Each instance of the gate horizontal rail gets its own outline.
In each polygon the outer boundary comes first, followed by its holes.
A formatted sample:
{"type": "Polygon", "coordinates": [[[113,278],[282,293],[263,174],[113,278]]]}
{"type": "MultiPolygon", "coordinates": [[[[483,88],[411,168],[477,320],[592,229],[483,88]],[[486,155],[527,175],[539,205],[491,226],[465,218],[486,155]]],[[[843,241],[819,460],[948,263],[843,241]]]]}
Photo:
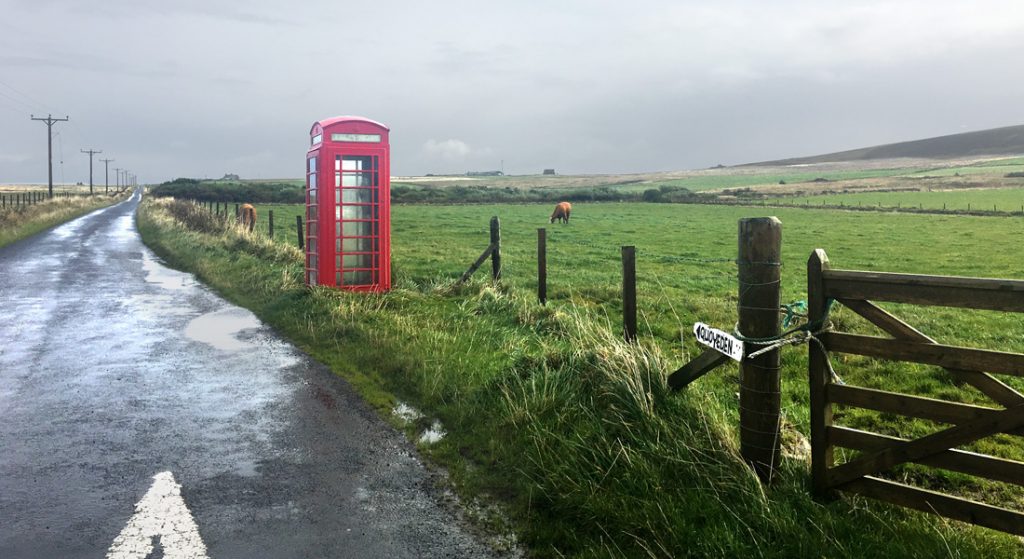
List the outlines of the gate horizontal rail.
{"type": "Polygon", "coordinates": [[[872,302],[876,301],[1014,312],[1024,312],[1024,281],[997,279],[901,274],[830,269],[827,255],[820,249],[813,252],[808,263],[808,321],[825,321],[832,301],[837,301],[893,337],[889,338],[831,331],[821,333],[809,343],[809,374],[811,398],[812,480],[815,493],[823,497],[835,490],[856,493],[878,500],[1024,536],[1024,513],[877,477],[898,465],[912,463],[1020,486],[1024,485],[1024,462],[956,449],[997,433],[1024,437],[1024,395],[992,375],[999,374],[1024,377],[1024,354],[980,349],[941,344],[872,302]],[[828,353],[833,352],[859,355],[886,360],[910,362],[943,367],[953,379],[974,386],[1000,407],[988,407],[834,383],[828,353]],[[938,430],[913,440],[833,425],[833,404],[928,420],[946,425],[938,430]],[[835,446],[858,451],[858,456],[836,466],[834,458],[835,446]]]}

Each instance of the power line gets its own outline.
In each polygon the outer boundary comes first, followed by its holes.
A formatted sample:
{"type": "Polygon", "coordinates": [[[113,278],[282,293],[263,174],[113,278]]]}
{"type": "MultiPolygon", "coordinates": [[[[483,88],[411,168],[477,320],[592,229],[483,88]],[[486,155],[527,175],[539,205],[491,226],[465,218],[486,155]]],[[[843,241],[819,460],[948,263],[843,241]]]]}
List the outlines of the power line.
{"type": "Polygon", "coordinates": [[[25,108],[32,110],[38,107],[36,107],[17,98],[9,95],[0,90],[0,96],[1,96],[20,105],[25,108]]]}
{"type": "MultiPolygon", "coordinates": [[[[38,118],[30,115],[31,120],[44,122],[47,126],[48,132],[48,189],[49,197],[53,198],[53,183],[52,160],[52,127],[55,123],[69,120],[69,116],[62,118],[54,118],[51,114],[44,118],[40,117],[38,118]]],[[[63,176],[63,165],[62,167],[62,178],[63,176]]],[[[62,151],[62,143],[61,145],[61,153],[62,151]]]]}
{"type": "Polygon", "coordinates": [[[25,93],[2,81],[0,81],[0,85],[6,88],[10,91],[16,94],[22,98],[22,100],[14,99],[33,110],[41,109],[50,112],[49,107],[42,104],[32,96],[25,93]],[[27,100],[30,103],[26,103],[27,100]]]}
{"type": "Polygon", "coordinates": [[[89,184],[90,192],[90,196],[93,195],[93,156],[96,154],[102,153],[102,150],[96,150],[91,149],[87,150],[79,150],[83,153],[89,154],[90,165],[89,184]]]}

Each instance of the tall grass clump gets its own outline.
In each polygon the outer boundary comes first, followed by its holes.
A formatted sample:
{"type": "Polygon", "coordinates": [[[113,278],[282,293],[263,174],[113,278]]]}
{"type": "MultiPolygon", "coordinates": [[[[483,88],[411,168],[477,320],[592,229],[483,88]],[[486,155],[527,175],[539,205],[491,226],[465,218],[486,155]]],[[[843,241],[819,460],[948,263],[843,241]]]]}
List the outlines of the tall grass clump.
{"type": "Polygon", "coordinates": [[[612,557],[789,557],[850,556],[907,557],[1012,555],[1017,552],[1010,540],[920,514],[854,498],[829,504],[815,502],[809,495],[807,462],[786,458],[773,485],[764,487],[740,456],[735,415],[721,405],[721,399],[696,387],[678,394],[667,390],[665,372],[672,369],[656,345],[626,343],[599,318],[574,308],[562,316],[563,336],[558,342],[545,342],[540,359],[519,361],[500,382],[502,428],[518,434],[505,459],[515,462],[526,496],[526,505],[536,522],[531,543],[545,556],[612,557]]]}
{"type": "Polygon", "coordinates": [[[280,263],[298,262],[302,257],[302,252],[295,246],[275,242],[271,239],[257,231],[250,231],[233,217],[218,216],[201,206],[190,201],[171,198],[158,198],[149,201],[142,209],[148,217],[159,223],[193,234],[202,234],[210,236],[225,248],[234,251],[243,251],[257,257],[280,263]]]}

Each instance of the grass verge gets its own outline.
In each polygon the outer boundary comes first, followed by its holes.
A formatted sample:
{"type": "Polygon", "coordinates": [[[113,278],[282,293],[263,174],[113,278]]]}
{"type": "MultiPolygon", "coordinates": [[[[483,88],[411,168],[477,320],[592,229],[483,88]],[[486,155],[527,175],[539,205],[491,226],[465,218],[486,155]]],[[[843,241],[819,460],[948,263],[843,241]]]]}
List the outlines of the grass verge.
{"type": "Polygon", "coordinates": [[[443,422],[449,436],[421,450],[448,469],[462,497],[499,502],[508,514],[488,519],[512,527],[532,554],[539,557],[724,557],[1019,557],[1024,550],[1016,538],[856,498],[821,504],[809,498],[806,462],[797,457],[785,460],[777,484],[765,490],[738,457],[735,415],[721,389],[730,382],[700,384],[681,395],[667,392],[663,373],[674,365],[657,336],[633,346],[619,342],[605,312],[574,296],[555,298],[548,307],[537,306],[530,291],[513,278],[499,287],[480,280],[457,288],[448,275],[415,271],[440,267],[421,254],[396,259],[399,271],[395,291],[385,295],[361,295],[301,286],[301,256],[295,247],[242,231],[187,204],[164,200],[143,203],[138,224],[145,242],[173,266],[188,270],[231,300],[245,306],[353,384],[386,417],[397,400],[411,402],[428,416],[408,428],[413,434],[436,418],[443,422]]]}

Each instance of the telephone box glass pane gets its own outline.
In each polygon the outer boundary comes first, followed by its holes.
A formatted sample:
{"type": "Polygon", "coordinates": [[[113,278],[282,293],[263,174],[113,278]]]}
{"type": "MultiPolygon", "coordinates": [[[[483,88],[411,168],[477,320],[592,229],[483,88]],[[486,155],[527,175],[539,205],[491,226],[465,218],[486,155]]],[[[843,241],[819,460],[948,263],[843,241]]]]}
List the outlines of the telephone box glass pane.
{"type": "Polygon", "coordinates": [[[372,236],[374,233],[374,223],[368,222],[342,222],[343,234],[345,237],[360,236],[372,236]]]}
{"type": "Polygon", "coordinates": [[[368,268],[372,267],[372,254],[347,254],[343,256],[343,268],[349,269],[356,268],[368,268]]]}
{"type": "Polygon", "coordinates": [[[313,190],[317,188],[317,178],[316,180],[317,175],[315,173],[309,175],[309,187],[312,191],[313,190]]]}
{"type": "Polygon", "coordinates": [[[347,156],[337,156],[336,161],[336,170],[338,170],[338,159],[341,159],[340,170],[347,171],[365,171],[373,170],[374,156],[347,156]]]}
{"type": "Polygon", "coordinates": [[[316,167],[317,157],[312,157],[308,159],[309,165],[308,173],[315,173],[316,171],[316,167]]]}
{"type": "Polygon", "coordinates": [[[374,252],[376,239],[370,238],[347,238],[340,241],[341,245],[339,251],[350,252],[374,252]]]}
{"type": "Polygon", "coordinates": [[[346,220],[353,219],[369,219],[373,217],[372,206],[366,206],[344,205],[342,208],[342,219],[346,220]]]}
{"type": "Polygon", "coordinates": [[[369,271],[348,271],[343,273],[343,283],[346,285],[367,285],[372,283],[372,273],[369,271]]]}
{"type": "Polygon", "coordinates": [[[346,189],[342,191],[341,197],[341,201],[347,204],[351,204],[355,203],[360,204],[365,204],[374,203],[376,200],[376,190],[370,189],[346,189]]]}

